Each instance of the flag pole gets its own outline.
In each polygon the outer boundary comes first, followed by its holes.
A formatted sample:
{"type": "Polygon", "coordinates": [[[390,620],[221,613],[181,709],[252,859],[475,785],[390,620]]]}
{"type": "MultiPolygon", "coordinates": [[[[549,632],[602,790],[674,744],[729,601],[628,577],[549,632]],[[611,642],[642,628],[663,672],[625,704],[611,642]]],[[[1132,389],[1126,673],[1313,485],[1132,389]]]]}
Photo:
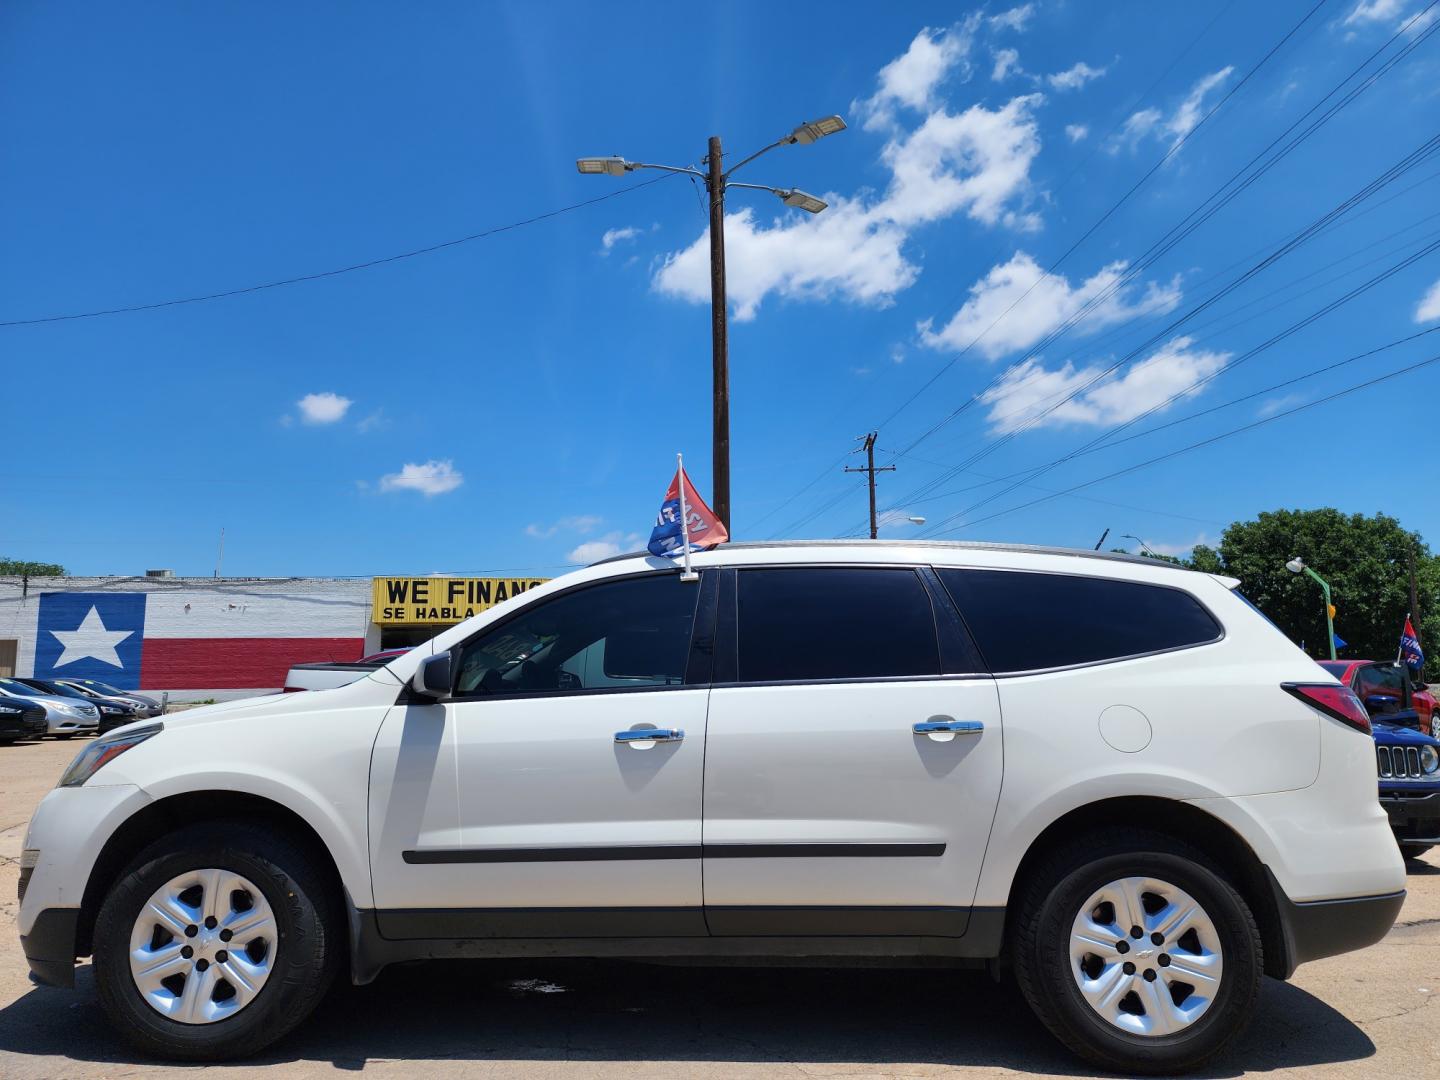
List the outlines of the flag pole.
{"type": "Polygon", "coordinates": [[[1410,623],[1411,613],[1407,612],[1404,624],[1402,624],[1402,632],[1399,646],[1397,650],[1397,658],[1394,664],[1398,667],[1404,666],[1403,662],[1404,654],[1404,643],[1405,631],[1410,623]]]}
{"type": "Polygon", "coordinates": [[[686,476],[683,465],[683,455],[677,452],[677,484],[679,495],[684,566],[680,580],[688,582],[698,580],[699,575],[692,569],[688,525],[688,508],[685,492],[686,476]]]}

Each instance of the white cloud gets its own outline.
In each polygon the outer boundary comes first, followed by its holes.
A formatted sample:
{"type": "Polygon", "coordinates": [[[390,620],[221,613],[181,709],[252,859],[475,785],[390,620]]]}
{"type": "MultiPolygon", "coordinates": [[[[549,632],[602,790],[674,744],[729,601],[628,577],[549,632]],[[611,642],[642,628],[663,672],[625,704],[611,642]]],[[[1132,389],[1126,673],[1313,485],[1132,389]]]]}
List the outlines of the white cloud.
{"type": "Polygon", "coordinates": [[[1034,94],[1015,98],[993,112],[977,104],[956,115],[939,109],[906,137],[889,142],[882,152],[882,161],[891,168],[893,179],[882,202],[874,208],[877,216],[906,226],[937,220],[961,211],[989,226],[1003,221],[1009,203],[1028,193],[1028,169],[1041,148],[1038,130],[1032,111],[1044,101],[1043,96],[1034,94]]]}
{"type": "Polygon", "coordinates": [[[588,534],[603,523],[603,519],[595,515],[575,515],[562,518],[552,524],[544,525],[537,523],[528,524],[524,530],[527,536],[537,539],[547,539],[562,531],[582,535],[588,534]]]}
{"type": "Polygon", "coordinates": [[[981,354],[992,360],[1034,345],[1094,300],[1094,305],[1076,326],[1082,332],[1093,332],[1105,326],[1140,315],[1171,311],[1182,299],[1178,276],[1166,285],[1150,282],[1139,297],[1133,296],[1133,285],[1113,289],[1127,267],[1125,262],[1111,263],[1074,287],[1063,274],[1048,273],[1028,254],[1019,250],[1008,262],[997,265],[971,287],[969,298],[942,328],[934,331],[929,319],[918,326],[922,343],[936,349],[964,349],[974,341],[981,354]]]}
{"type": "Polygon", "coordinates": [[[1197,545],[1210,545],[1214,542],[1209,539],[1208,534],[1201,532],[1192,539],[1175,542],[1158,542],[1154,543],[1146,542],[1145,547],[1155,554],[1177,557],[1187,556],[1197,545]]]}
{"type": "Polygon", "coordinates": [[[1094,68],[1082,61],[1063,71],[1049,75],[1046,80],[1052,88],[1063,91],[1083,88],[1086,83],[1102,76],[1108,71],[1108,67],[1094,68]]]}
{"type": "MultiPolygon", "coordinates": [[[[993,110],[977,103],[955,114],[931,101],[935,85],[968,54],[971,21],[943,33],[923,30],[904,55],[881,70],[879,91],[861,107],[872,117],[899,104],[928,111],[922,120],[908,132],[897,125],[888,110],[883,126],[889,135],[880,155],[892,178],[882,194],[862,191],[852,196],[826,193],[830,208],[818,217],[791,212],[766,219],[749,206],[726,215],[728,291],[737,321],[753,319],[768,294],[794,299],[842,299],[882,307],[916,280],[920,268],[905,255],[905,246],[914,228],[962,213],[983,224],[1023,231],[1038,231],[1042,221],[1033,209],[1029,171],[1042,146],[1034,111],[1045,99],[1039,94],[1020,96],[993,110]]],[[[702,232],[689,246],[666,256],[652,275],[655,290],[696,303],[709,303],[710,292],[708,233],[702,232]]]]}
{"type": "Polygon", "coordinates": [[[1081,124],[1071,124],[1065,126],[1064,132],[1071,143],[1077,143],[1087,137],[1089,132],[1089,126],[1081,124]]]}
{"type": "Polygon", "coordinates": [[[1229,66],[1200,78],[1169,116],[1154,107],[1138,111],[1131,115],[1116,138],[1116,146],[1127,145],[1133,149],[1143,139],[1152,136],[1162,141],[1169,139],[1173,149],[1200,122],[1207,96],[1224,83],[1233,72],[1233,67],[1229,66]]]}
{"type": "Polygon", "coordinates": [[[1423,323],[1440,320],[1440,280],[1437,280],[1419,301],[1415,311],[1414,318],[1416,323],[1423,323]]]}
{"type": "Polygon", "coordinates": [[[375,410],[360,420],[356,426],[357,430],[361,433],[368,433],[390,427],[390,420],[382,407],[375,410]]]}
{"type": "Polygon", "coordinates": [[[637,533],[625,533],[614,531],[596,539],[582,543],[566,554],[567,561],[574,563],[590,563],[634,550],[638,550],[642,536],[637,533]]]}
{"type": "Polygon", "coordinates": [[[1304,395],[1297,393],[1292,393],[1265,400],[1259,407],[1256,412],[1257,417],[1269,417],[1304,401],[1304,395]]]}
{"type": "Polygon", "coordinates": [[[997,81],[1003,81],[1010,73],[1022,74],[1023,70],[1019,64],[1019,56],[1018,51],[1012,48],[998,49],[993,53],[995,61],[992,73],[992,80],[997,81]]]}
{"type": "Polygon", "coordinates": [[[604,232],[601,238],[602,248],[601,253],[608,255],[613,248],[619,243],[632,241],[643,233],[642,229],[632,226],[609,229],[604,232]]]}
{"type": "Polygon", "coordinates": [[[970,70],[967,62],[979,16],[974,15],[946,30],[922,29],[912,41],[906,52],[881,68],[877,77],[879,85],[874,95],[868,99],[852,103],[852,110],[863,117],[865,128],[872,130],[886,130],[894,124],[896,105],[917,111],[927,111],[932,105],[935,92],[941,82],[958,67],[967,78],[970,70]]]}
{"type": "Polygon", "coordinates": [[[1023,31],[1035,10],[1035,4],[1027,3],[1021,6],[1016,7],[987,18],[988,23],[992,29],[1010,29],[1016,31],[1023,31]]]}
{"type": "Polygon", "coordinates": [[[1177,337],[1145,359],[1131,364],[1128,369],[1102,377],[1102,365],[1077,369],[1068,361],[1059,369],[1047,369],[1039,360],[1028,360],[1006,374],[999,384],[979,397],[990,409],[987,418],[996,435],[1019,430],[1034,422],[1035,427],[1070,425],[1109,426],[1131,420],[1176,395],[1176,402],[1192,396],[1202,389],[1191,384],[1216,373],[1232,354],[1194,349],[1191,337],[1177,337]],[[1096,385],[1081,390],[1094,380],[1096,385]]]}
{"type": "Polygon", "coordinates": [[[296,403],[303,421],[308,424],[329,424],[341,420],[353,403],[351,399],[329,392],[307,394],[296,403]]]}
{"type": "Polygon", "coordinates": [[[1409,0],[1360,0],[1342,21],[1342,25],[1360,25],[1387,22],[1398,17],[1409,0]]]}
{"type": "Polygon", "coordinates": [[[454,468],[453,461],[447,460],[431,460],[422,464],[406,463],[398,473],[386,474],[380,478],[379,489],[383,492],[404,491],[411,490],[420,492],[428,498],[454,490],[463,484],[463,474],[454,468]]]}

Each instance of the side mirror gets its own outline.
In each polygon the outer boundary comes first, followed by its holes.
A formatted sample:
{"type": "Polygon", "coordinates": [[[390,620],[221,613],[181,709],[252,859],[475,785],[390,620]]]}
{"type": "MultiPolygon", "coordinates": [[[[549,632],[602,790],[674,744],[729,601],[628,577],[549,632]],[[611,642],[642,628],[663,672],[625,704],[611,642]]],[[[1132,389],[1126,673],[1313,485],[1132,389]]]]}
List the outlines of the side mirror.
{"type": "Polygon", "coordinates": [[[411,687],[414,692],[422,696],[437,699],[448,696],[452,691],[451,655],[448,651],[425,658],[411,679],[411,687]]]}

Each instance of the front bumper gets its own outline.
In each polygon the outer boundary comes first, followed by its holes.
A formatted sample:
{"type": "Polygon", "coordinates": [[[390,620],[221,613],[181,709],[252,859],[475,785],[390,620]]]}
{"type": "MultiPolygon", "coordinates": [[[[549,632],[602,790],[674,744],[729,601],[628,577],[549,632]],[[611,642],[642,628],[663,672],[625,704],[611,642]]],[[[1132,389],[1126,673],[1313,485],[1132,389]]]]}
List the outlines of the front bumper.
{"type": "Polygon", "coordinates": [[[1267,873],[1274,895],[1285,947],[1283,973],[1272,971],[1267,962],[1267,971],[1287,980],[1299,964],[1364,948],[1381,940],[1395,923],[1407,894],[1404,890],[1384,895],[1297,903],[1290,900],[1267,867],[1267,873]]]}
{"type": "Polygon", "coordinates": [[[90,875],[103,849],[121,823],[150,802],[149,796],[135,785],[117,784],[52,789],[35,810],[25,837],[22,872],[18,926],[23,951],[37,980],[52,985],[72,985],[74,959],[79,951],[81,912],[90,875]]]}
{"type": "Polygon", "coordinates": [[[1397,786],[1380,790],[1380,804],[1385,810],[1398,843],[1405,846],[1440,844],[1440,787],[1428,784],[1425,790],[1408,790],[1397,786]]]}
{"type": "Polygon", "coordinates": [[[43,985],[58,987],[73,988],[78,924],[80,912],[79,908],[48,908],[38,913],[28,934],[21,935],[20,943],[34,980],[43,985]]]}

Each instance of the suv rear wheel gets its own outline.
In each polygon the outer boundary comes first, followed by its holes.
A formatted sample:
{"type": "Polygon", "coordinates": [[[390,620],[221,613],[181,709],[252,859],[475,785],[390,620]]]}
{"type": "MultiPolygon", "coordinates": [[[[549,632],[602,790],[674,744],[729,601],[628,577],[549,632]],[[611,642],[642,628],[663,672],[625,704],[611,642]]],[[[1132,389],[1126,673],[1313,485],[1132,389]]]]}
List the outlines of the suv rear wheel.
{"type": "Polygon", "coordinates": [[[1164,1074],[1192,1069],[1220,1052],[1240,1034],[1253,1010],[1263,969],[1261,940],[1252,912],[1223,875],[1201,852],[1162,834],[1117,830],[1089,835],[1047,859],[1025,886],[1012,942],[1015,970],[1025,997],[1044,1024],[1074,1052],[1107,1069],[1125,1073],[1164,1074]]]}
{"type": "Polygon", "coordinates": [[[94,931],[94,966],[102,1005],[115,1028],[141,1051],[180,1060],[209,1060],[251,1055],[287,1033],[311,1012],[334,976],[340,945],[330,936],[339,930],[324,878],[311,855],[279,833],[236,821],[191,826],[158,840],[134,859],[104,897],[94,931]]]}

